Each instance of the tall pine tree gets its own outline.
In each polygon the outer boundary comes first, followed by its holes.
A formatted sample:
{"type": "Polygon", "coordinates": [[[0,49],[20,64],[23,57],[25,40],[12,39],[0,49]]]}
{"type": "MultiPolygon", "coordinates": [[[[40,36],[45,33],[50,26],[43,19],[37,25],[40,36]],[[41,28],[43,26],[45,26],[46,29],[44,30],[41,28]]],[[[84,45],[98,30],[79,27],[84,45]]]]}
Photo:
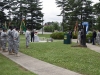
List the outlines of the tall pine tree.
{"type": "Polygon", "coordinates": [[[41,25],[43,21],[42,19],[43,17],[43,13],[40,11],[42,10],[41,6],[41,2],[38,0],[28,0],[28,13],[27,17],[28,15],[27,26],[29,26],[33,29],[38,29],[42,28],[42,25],[41,25]]]}

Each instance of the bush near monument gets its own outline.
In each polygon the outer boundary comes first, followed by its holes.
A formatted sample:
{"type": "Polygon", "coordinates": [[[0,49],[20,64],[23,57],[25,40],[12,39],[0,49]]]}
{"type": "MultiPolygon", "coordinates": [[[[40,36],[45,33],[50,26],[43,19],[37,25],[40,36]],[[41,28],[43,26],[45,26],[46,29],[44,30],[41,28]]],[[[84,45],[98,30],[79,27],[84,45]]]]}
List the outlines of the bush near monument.
{"type": "Polygon", "coordinates": [[[86,42],[89,42],[89,39],[91,44],[92,40],[92,33],[90,31],[86,36],[86,42]]]}
{"type": "MultiPolygon", "coordinates": [[[[65,32],[55,32],[51,34],[50,37],[54,39],[64,39],[64,34],[65,32]]],[[[72,35],[73,39],[77,39],[77,34],[72,33],[74,34],[72,35]]],[[[66,33],[67,33],[68,32],[66,32],[66,33]]]]}

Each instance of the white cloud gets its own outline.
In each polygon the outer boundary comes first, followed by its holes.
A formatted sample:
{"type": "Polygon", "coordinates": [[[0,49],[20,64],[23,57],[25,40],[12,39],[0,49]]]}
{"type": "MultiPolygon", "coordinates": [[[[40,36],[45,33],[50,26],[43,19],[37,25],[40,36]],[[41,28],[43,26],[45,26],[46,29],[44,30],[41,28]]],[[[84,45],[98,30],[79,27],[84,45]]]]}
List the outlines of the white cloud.
{"type": "Polygon", "coordinates": [[[60,16],[56,16],[59,15],[61,11],[60,8],[58,8],[55,2],[55,0],[39,0],[43,2],[42,4],[43,6],[43,10],[42,11],[44,14],[44,22],[55,21],[61,22],[62,21],[62,17],[60,16]]]}
{"type": "Polygon", "coordinates": [[[99,2],[99,0],[91,0],[95,3],[99,2]]]}
{"type": "MultiPolygon", "coordinates": [[[[42,11],[44,14],[44,22],[52,21],[56,21],[61,22],[62,21],[62,17],[60,16],[56,16],[59,15],[61,11],[60,8],[58,8],[55,2],[55,0],[39,0],[43,2],[42,4],[43,6],[43,10],[42,11]]],[[[94,3],[99,2],[99,0],[92,0],[94,3]]]]}

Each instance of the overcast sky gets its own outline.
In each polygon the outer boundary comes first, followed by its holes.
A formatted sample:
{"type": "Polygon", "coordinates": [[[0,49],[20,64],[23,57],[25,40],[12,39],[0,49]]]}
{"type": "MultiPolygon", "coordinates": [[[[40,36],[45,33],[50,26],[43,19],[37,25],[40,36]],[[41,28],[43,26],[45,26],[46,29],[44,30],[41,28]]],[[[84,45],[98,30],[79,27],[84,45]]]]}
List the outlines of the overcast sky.
{"type": "MultiPolygon", "coordinates": [[[[42,5],[43,9],[42,11],[44,14],[44,22],[49,22],[56,21],[61,22],[62,21],[62,17],[60,16],[56,16],[59,15],[61,11],[60,8],[58,8],[55,2],[55,0],[39,0],[43,2],[42,3],[43,7],[42,5]]],[[[94,2],[98,2],[100,0],[91,0],[94,2]]]]}

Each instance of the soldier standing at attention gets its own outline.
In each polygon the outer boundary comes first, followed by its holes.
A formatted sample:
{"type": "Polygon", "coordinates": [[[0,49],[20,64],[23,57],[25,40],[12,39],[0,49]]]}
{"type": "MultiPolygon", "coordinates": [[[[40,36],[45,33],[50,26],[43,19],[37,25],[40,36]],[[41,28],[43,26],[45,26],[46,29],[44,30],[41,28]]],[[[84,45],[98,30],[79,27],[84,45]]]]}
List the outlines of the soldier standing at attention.
{"type": "Polygon", "coordinates": [[[1,32],[1,36],[2,46],[3,52],[7,52],[6,48],[7,42],[7,30],[5,29],[4,28],[2,34],[1,32]]]}
{"type": "Polygon", "coordinates": [[[19,36],[19,28],[16,28],[16,30],[14,34],[14,51],[16,56],[20,56],[18,55],[19,47],[19,41],[20,43],[19,36]]]}
{"type": "Polygon", "coordinates": [[[99,46],[100,44],[100,30],[98,30],[97,35],[97,42],[99,46]]]}
{"type": "Polygon", "coordinates": [[[31,37],[31,33],[29,29],[27,29],[25,34],[26,40],[26,48],[30,47],[29,46],[30,41],[31,37]]]}
{"type": "Polygon", "coordinates": [[[12,30],[12,26],[9,26],[9,28],[7,32],[8,38],[8,47],[9,55],[12,55],[14,53],[12,52],[13,46],[13,39],[12,30]]]}
{"type": "Polygon", "coordinates": [[[15,53],[14,50],[14,35],[16,31],[16,27],[14,25],[12,32],[13,37],[13,41],[12,52],[15,53]]]}
{"type": "Polygon", "coordinates": [[[2,28],[0,28],[0,49],[1,51],[2,43],[1,38],[2,28]]]}

